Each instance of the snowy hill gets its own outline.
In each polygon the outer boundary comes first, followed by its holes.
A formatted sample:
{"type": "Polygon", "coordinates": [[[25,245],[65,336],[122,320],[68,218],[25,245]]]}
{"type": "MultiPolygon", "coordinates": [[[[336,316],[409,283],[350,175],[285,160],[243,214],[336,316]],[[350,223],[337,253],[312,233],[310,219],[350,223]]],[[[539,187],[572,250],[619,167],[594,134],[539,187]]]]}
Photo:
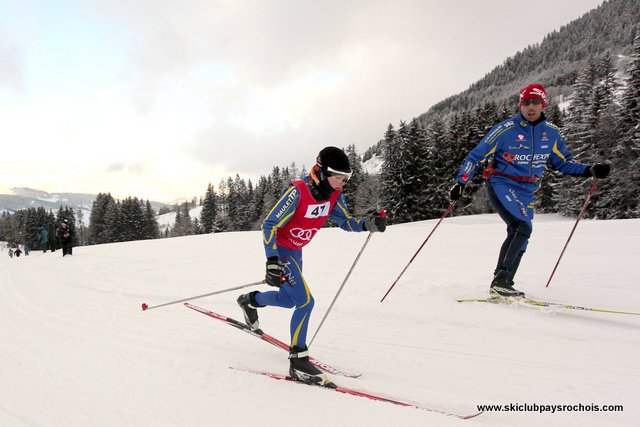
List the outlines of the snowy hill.
{"type": "Polygon", "coordinates": [[[91,194],[75,193],[58,193],[54,194],[38,190],[27,188],[12,188],[8,194],[0,194],[0,211],[14,212],[22,209],[43,207],[47,210],[55,212],[61,207],[68,206],[76,211],[83,210],[85,221],[88,222],[90,211],[96,196],[91,194]]]}
{"type": "Polygon", "coordinates": [[[380,173],[382,166],[384,160],[376,155],[373,155],[372,157],[363,163],[363,170],[367,173],[374,175],[376,175],[380,173]]]}
{"type": "MultiPolygon", "coordinates": [[[[157,216],[156,219],[161,233],[164,233],[166,229],[173,227],[175,220],[176,216],[176,212],[170,212],[157,216]]],[[[197,206],[189,210],[189,215],[192,220],[197,218],[199,221],[202,209],[202,206],[197,206]]]]}
{"type": "MultiPolygon", "coordinates": [[[[454,299],[485,296],[505,226],[495,214],[445,219],[383,304],[380,299],[431,230],[437,220],[390,226],[384,234],[374,234],[311,349],[312,356],[341,368],[364,373],[359,379],[332,377],[339,384],[455,413],[472,413],[482,404],[570,405],[561,412],[486,412],[470,421],[278,381],[228,368],[232,366],[287,373],[286,353],[218,321],[176,304],[141,312],[141,302],[151,306],[254,282],[263,278],[264,256],[260,232],[225,233],[74,248],[74,256],[62,258],[60,251],[11,259],[0,251],[0,426],[245,426],[253,423],[268,427],[296,421],[308,426],[636,426],[640,415],[638,355],[640,351],[640,316],[475,303],[459,304],[454,299]],[[590,405],[623,405],[624,412],[594,411],[590,405]],[[469,248],[486,248],[471,256],[469,248]]],[[[635,266],[640,240],[640,220],[581,221],[549,288],[543,287],[574,223],[561,217],[537,216],[533,238],[517,278],[519,287],[533,297],[567,304],[640,312],[640,274],[635,266]]],[[[312,336],[367,236],[325,228],[305,250],[305,275],[316,302],[308,336],[312,336]]],[[[291,310],[270,307],[259,311],[261,324],[265,331],[287,342],[291,310]]],[[[195,300],[191,303],[240,319],[241,315],[235,301],[241,290],[195,300]]],[[[265,285],[255,288],[264,291],[272,289],[265,285]]]]}

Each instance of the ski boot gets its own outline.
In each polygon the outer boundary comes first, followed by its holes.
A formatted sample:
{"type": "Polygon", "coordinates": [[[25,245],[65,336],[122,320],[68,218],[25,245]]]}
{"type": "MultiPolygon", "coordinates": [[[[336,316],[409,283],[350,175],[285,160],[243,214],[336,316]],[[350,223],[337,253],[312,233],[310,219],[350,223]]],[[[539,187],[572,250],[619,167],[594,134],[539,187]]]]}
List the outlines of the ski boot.
{"type": "Polygon", "coordinates": [[[335,384],[330,381],[327,376],[309,361],[308,352],[307,348],[301,349],[296,346],[291,347],[289,356],[290,364],[289,374],[292,378],[310,385],[316,385],[325,387],[336,388],[335,384]]]}
{"type": "Polygon", "coordinates": [[[518,290],[513,287],[514,283],[511,279],[511,274],[506,270],[499,270],[495,275],[493,280],[490,286],[490,294],[497,295],[503,297],[524,297],[524,292],[518,290]]]}
{"type": "Polygon", "coordinates": [[[254,331],[259,330],[259,323],[258,314],[256,308],[263,307],[256,303],[255,296],[259,291],[255,291],[250,293],[241,295],[238,297],[237,302],[242,310],[246,324],[254,331]]]}

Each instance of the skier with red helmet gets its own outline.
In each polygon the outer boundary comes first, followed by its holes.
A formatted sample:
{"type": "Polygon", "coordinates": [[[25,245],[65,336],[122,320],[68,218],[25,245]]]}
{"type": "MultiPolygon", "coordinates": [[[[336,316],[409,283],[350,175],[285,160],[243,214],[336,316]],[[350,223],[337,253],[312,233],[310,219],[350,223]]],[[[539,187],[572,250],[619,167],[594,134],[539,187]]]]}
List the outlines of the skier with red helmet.
{"type": "Polygon", "coordinates": [[[486,172],[488,176],[487,189],[490,201],[502,219],[507,225],[507,236],[502,245],[490,289],[491,294],[510,297],[524,296],[524,293],[514,288],[514,277],[527,246],[532,230],[532,222],[534,214],[534,192],[539,188],[541,176],[548,165],[564,175],[605,178],[610,170],[610,165],[604,163],[591,166],[574,161],[558,128],[547,120],[543,111],[547,103],[547,92],[541,84],[536,83],[527,86],[521,90],[519,98],[520,113],[494,126],[464,160],[451,191],[451,198],[454,202],[460,198],[466,185],[473,177],[480,163],[486,162],[490,166],[486,172]]]}
{"type": "Polygon", "coordinates": [[[386,219],[377,215],[362,219],[356,219],[350,215],[341,190],[352,174],[348,157],[340,148],[326,147],[317,156],[316,163],[307,177],[292,182],[269,213],[261,226],[266,258],[266,283],[279,289],[263,292],[254,291],[240,296],[237,301],[243,312],[246,323],[254,330],[259,328],[257,307],[274,306],[294,309],[290,323],[291,345],[290,356],[290,376],[310,384],[329,385],[329,379],[309,361],[306,338],[309,321],[314,302],[309,285],[302,273],[302,248],[309,243],[330,217],[344,230],[352,232],[385,232],[386,219]]]}

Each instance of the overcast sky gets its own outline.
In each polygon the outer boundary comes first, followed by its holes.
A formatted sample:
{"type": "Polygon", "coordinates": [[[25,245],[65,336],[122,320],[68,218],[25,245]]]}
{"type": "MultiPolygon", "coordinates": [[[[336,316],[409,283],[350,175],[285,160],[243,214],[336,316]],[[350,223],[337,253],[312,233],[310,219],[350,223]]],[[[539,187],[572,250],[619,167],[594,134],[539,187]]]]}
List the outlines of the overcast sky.
{"type": "Polygon", "coordinates": [[[111,192],[116,198],[135,196],[163,202],[203,195],[207,185],[236,174],[252,179],[269,174],[273,166],[291,164],[311,166],[318,151],[328,144],[343,147],[354,143],[360,154],[382,138],[388,124],[410,119],[426,111],[430,106],[467,88],[508,57],[601,4],[602,0],[539,0],[535,2],[508,0],[355,0],[194,0],[172,1],[144,0],[0,0],[0,194],[12,187],[29,187],[52,192],[111,192]]]}

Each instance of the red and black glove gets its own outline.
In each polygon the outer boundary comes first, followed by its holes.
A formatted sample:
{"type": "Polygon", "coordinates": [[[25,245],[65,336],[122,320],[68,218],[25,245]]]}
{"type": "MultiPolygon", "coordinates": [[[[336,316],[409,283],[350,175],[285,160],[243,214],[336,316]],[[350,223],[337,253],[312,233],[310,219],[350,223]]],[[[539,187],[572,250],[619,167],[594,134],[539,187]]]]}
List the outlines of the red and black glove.
{"type": "Polygon", "coordinates": [[[373,210],[368,213],[373,216],[364,219],[363,230],[371,232],[384,232],[386,229],[386,211],[384,208],[379,212],[373,210]]]}

